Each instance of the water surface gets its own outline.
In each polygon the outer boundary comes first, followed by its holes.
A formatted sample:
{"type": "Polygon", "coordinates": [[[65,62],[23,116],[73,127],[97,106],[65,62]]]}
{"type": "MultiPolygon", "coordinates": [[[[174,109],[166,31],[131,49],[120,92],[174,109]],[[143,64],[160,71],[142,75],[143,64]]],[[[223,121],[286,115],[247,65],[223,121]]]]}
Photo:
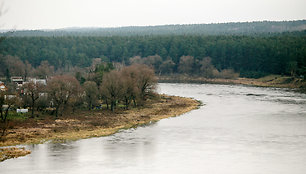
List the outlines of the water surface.
{"type": "Polygon", "coordinates": [[[52,173],[121,173],[180,173],[241,174],[258,174],[262,173],[277,174],[305,174],[306,167],[306,95],[284,89],[247,87],[243,86],[201,84],[160,84],[159,91],[166,94],[190,97],[200,100],[205,104],[200,109],[192,111],[179,117],[165,119],[153,124],[135,129],[124,130],[111,136],[98,138],[85,139],[77,141],[55,144],[51,143],[26,146],[33,151],[30,155],[16,159],[11,159],[0,163],[0,173],[27,173],[31,174],[52,173]]]}

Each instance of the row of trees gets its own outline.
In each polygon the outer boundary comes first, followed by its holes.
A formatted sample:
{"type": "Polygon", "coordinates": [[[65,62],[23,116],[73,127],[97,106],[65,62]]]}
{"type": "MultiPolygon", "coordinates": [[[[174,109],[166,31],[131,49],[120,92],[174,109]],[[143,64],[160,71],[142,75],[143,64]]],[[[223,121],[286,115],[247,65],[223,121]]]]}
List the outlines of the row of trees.
{"type": "MultiPolygon", "coordinates": [[[[169,66],[174,63],[172,73],[179,73],[179,64],[181,56],[192,56],[195,60],[200,62],[206,57],[210,57],[213,65],[220,71],[224,69],[232,69],[244,76],[251,77],[255,77],[262,74],[285,74],[289,75],[292,73],[299,75],[305,75],[306,71],[306,38],[302,31],[300,35],[293,35],[281,34],[274,36],[212,36],[180,35],[176,36],[172,35],[158,36],[139,36],[121,37],[117,36],[107,37],[73,37],[69,36],[59,37],[10,37],[4,40],[0,46],[0,51],[5,55],[12,55],[20,57],[23,62],[28,61],[33,67],[38,67],[43,60],[47,60],[56,69],[68,69],[75,66],[84,67],[89,67],[92,59],[102,57],[103,61],[114,62],[129,63],[131,58],[137,56],[144,58],[153,55],[159,55],[163,62],[167,61],[169,66]]],[[[167,72],[163,70],[161,73],[167,72]]]]}
{"type": "Polygon", "coordinates": [[[172,74],[173,72],[177,72],[181,74],[196,75],[198,75],[207,78],[235,78],[239,77],[239,73],[234,73],[236,72],[232,69],[224,69],[220,71],[212,64],[212,60],[211,57],[205,57],[201,60],[196,59],[192,56],[184,56],[180,57],[177,67],[176,64],[169,58],[163,61],[163,59],[158,55],[153,55],[155,56],[150,56],[142,58],[140,56],[136,56],[132,58],[129,59],[130,64],[144,64],[154,68],[157,75],[158,74],[172,74]]]}
{"type": "Polygon", "coordinates": [[[48,61],[44,61],[40,62],[40,65],[35,68],[26,60],[24,61],[20,60],[20,58],[16,56],[7,55],[5,56],[0,54],[0,77],[6,77],[6,81],[10,81],[11,76],[21,76],[25,81],[29,77],[46,78],[46,76],[51,75],[55,73],[54,66],[51,66],[48,61]]]}
{"type": "Polygon", "coordinates": [[[124,105],[127,110],[131,104],[135,107],[144,104],[148,97],[154,95],[154,90],[157,83],[156,78],[152,69],[145,65],[136,64],[131,66],[114,69],[109,72],[105,71],[102,77],[102,83],[98,86],[96,82],[89,79],[82,84],[73,76],[67,75],[58,75],[50,78],[46,86],[42,84],[31,82],[24,84],[20,91],[15,91],[13,86],[9,87],[11,89],[5,92],[1,91],[0,104],[8,106],[5,108],[7,109],[1,108],[1,120],[5,121],[8,114],[8,110],[12,107],[30,108],[32,117],[34,116],[34,111],[39,110],[44,111],[48,108],[52,110],[57,117],[64,111],[69,108],[73,111],[78,108],[86,108],[90,110],[96,106],[100,106],[102,104],[106,104],[107,109],[115,110],[119,103],[124,105]]]}
{"type": "MultiPolygon", "coordinates": [[[[58,75],[67,74],[73,75],[78,80],[81,85],[86,81],[93,81],[99,86],[101,85],[104,73],[109,72],[114,69],[120,69],[125,65],[121,63],[106,63],[102,61],[102,58],[98,58],[92,59],[92,64],[88,67],[83,68],[79,67],[72,67],[61,69],[54,70],[54,66],[52,66],[46,61],[42,61],[39,66],[35,68],[30,65],[27,61],[23,62],[18,57],[10,56],[0,56],[0,60],[3,64],[0,65],[2,67],[0,72],[0,76],[6,77],[6,82],[10,82],[10,76],[21,76],[26,82],[29,77],[45,78],[58,75]]],[[[194,75],[198,75],[207,78],[235,78],[239,76],[239,74],[235,73],[233,69],[225,69],[220,71],[215,68],[210,57],[206,57],[201,60],[197,60],[192,56],[184,56],[180,57],[179,61],[178,66],[170,59],[163,60],[161,56],[157,55],[152,56],[144,57],[137,56],[130,58],[128,64],[134,65],[135,64],[139,64],[146,65],[151,68],[155,70],[155,74],[171,74],[175,72],[183,74],[194,75]]]]}

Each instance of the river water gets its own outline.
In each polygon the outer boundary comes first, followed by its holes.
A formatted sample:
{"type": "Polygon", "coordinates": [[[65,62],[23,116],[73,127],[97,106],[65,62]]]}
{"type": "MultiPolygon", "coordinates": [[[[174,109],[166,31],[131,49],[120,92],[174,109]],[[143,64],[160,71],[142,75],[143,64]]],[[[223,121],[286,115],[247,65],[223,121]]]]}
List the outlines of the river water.
{"type": "Polygon", "coordinates": [[[0,163],[0,173],[26,173],[30,174],[57,173],[109,173],[114,174],[131,173],[135,174],[152,173],[175,174],[179,173],[240,174],[305,174],[306,170],[306,95],[296,92],[283,89],[250,87],[234,85],[190,84],[159,84],[159,92],[179,96],[192,97],[203,102],[204,106],[178,117],[165,119],[153,124],[128,130],[123,130],[116,134],[107,137],[93,138],[57,144],[50,143],[27,146],[25,147],[33,151],[30,155],[15,159],[11,159],[0,163]]]}

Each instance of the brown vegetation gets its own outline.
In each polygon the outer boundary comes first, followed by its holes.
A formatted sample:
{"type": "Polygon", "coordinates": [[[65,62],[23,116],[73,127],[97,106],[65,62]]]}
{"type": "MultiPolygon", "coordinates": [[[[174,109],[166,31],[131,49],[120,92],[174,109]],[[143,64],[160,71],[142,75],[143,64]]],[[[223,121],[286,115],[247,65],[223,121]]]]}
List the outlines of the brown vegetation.
{"type": "Polygon", "coordinates": [[[23,85],[24,93],[28,94],[23,96],[25,97],[29,97],[31,101],[30,104],[32,112],[31,113],[31,117],[34,117],[34,114],[35,106],[40,96],[40,93],[44,91],[44,88],[45,86],[39,83],[30,82],[28,83],[23,85]]]}
{"type": "MultiPolygon", "coordinates": [[[[127,110],[132,103],[134,108],[143,106],[147,100],[155,96],[155,89],[157,82],[156,78],[154,74],[154,70],[146,65],[135,64],[127,67],[123,66],[116,66],[118,69],[114,69],[114,65],[110,63],[106,64],[102,63],[96,65],[90,72],[89,78],[82,80],[81,75],[76,78],[70,75],[61,75],[53,76],[45,80],[45,83],[39,83],[35,81],[22,82],[22,79],[18,78],[21,83],[17,85],[8,86],[8,91],[0,91],[0,103],[1,107],[0,138],[4,138],[7,130],[8,130],[10,122],[14,117],[18,118],[18,114],[16,109],[25,108],[23,112],[27,112],[29,108],[31,111],[31,118],[41,119],[42,114],[49,114],[54,115],[57,119],[65,113],[72,111],[73,113],[77,110],[90,110],[96,108],[101,109],[104,104],[114,112],[117,106],[124,105],[127,110]],[[34,115],[34,110],[37,110],[36,115],[34,115]],[[84,85],[79,85],[81,81],[84,85]]],[[[48,64],[43,63],[42,67],[48,64]]]]}
{"type": "Polygon", "coordinates": [[[87,104],[88,110],[91,110],[98,102],[98,87],[96,83],[92,81],[87,81],[83,84],[83,88],[85,93],[85,101],[87,104]]]}
{"type": "Polygon", "coordinates": [[[0,146],[5,146],[21,144],[36,143],[42,143],[50,140],[54,141],[73,140],[92,137],[109,135],[114,133],[121,129],[128,128],[157,121],[164,118],[180,115],[198,107],[199,103],[193,99],[171,96],[160,95],[155,99],[150,99],[142,108],[135,108],[128,110],[123,109],[118,109],[114,112],[107,110],[94,110],[90,111],[84,110],[77,113],[67,113],[59,119],[54,119],[54,117],[48,116],[41,117],[40,119],[27,119],[22,121],[14,120],[11,121],[11,129],[9,129],[6,135],[0,142],[0,146]]]}
{"type": "Polygon", "coordinates": [[[0,148],[0,162],[11,158],[15,158],[27,155],[31,153],[31,151],[27,150],[25,150],[25,148],[10,147],[8,148],[0,148]]]}
{"type": "Polygon", "coordinates": [[[296,88],[305,89],[306,87],[306,81],[302,79],[298,78],[276,75],[272,75],[257,79],[247,78],[237,78],[233,79],[219,78],[206,78],[194,76],[180,75],[174,75],[172,76],[160,76],[158,80],[160,81],[158,82],[177,83],[201,83],[222,84],[237,84],[254,86],[263,87],[270,87],[291,88],[296,88]]]}
{"type": "Polygon", "coordinates": [[[55,112],[56,118],[57,116],[62,113],[60,111],[65,109],[70,101],[70,99],[77,95],[79,91],[80,87],[79,83],[75,77],[64,75],[61,76],[56,76],[54,77],[48,82],[47,91],[51,101],[52,101],[55,108],[55,112]]]}

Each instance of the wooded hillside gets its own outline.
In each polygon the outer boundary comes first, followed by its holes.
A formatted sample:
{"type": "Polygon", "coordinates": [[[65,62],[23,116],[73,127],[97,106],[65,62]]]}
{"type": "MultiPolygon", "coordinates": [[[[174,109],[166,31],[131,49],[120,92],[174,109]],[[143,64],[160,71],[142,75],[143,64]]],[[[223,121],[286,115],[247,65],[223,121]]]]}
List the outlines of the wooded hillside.
{"type": "MultiPolygon", "coordinates": [[[[0,57],[0,66],[8,66],[3,63],[5,55],[9,55],[18,57],[24,62],[28,61],[32,66],[36,67],[40,65],[42,61],[47,60],[56,70],[74,66],[83,67],[89,67],[94,58],[100,58],[105,62],[119,62],[125,64],[130,64],[133,57],[140,56],[143,63],[153,66],[158,73],[187,73],[180,70],[180,62],[182,63],[184,55],[193,57],[188,60],[194,62],[190,65],[193,71],[188,71],[189,74],[200,74],[204,67],[199,63],[203,63],[207,60],[219,71],[230,68],[244,77],[258,77],[269,74],[301,75],[305,76],[306,70],[306,20],[299,21],[228,23],[221,24],[170,25],[166,26],[138,27],[133,27],[94,29],[69,29],[45,31],[20,31],[3,34],[8,36],[0,44],[0,52],[3,56],[0,57]],[[161,58],[155,62],[143,62],[149,60],[148,56],[156,56],[161,58]]],[[[0,67],[2,76],[5,74],[6,67],[0,67]]]]}
{"type": "Polygon", "coordinates": [[[171,60],[174,64],[172,72],[177,73],[181,56],[193,56],[195,60],[201,61],[206,57],[211,57],[212,64],[219,70],[231,68],[238,72],[243,76],[251,76],[255,74],[290,74],[293,70],[298,74],[305,74],[306,68],[306,36],[303,31],[298,35],[292,35],[282,34],[275,36],[258,37],[252,36],[145,36],[121,37],[117,36],[111,37],[72,37],[68,36],[64,37],[11,37],[7,38],[1,43],[0,50],[2,54],[7,55],[17,56],[24,61],[28,61],[35,67],[40,65],[41,61],[46,60],[57,69],[62,67],[73,66],[86,67],[90,65],[93,58],[100,58],[107,62],[124,62],[128,65],[130,58],[136,56],[145,57],[153,55],[161,55],[162,61],[171,60]]]}

